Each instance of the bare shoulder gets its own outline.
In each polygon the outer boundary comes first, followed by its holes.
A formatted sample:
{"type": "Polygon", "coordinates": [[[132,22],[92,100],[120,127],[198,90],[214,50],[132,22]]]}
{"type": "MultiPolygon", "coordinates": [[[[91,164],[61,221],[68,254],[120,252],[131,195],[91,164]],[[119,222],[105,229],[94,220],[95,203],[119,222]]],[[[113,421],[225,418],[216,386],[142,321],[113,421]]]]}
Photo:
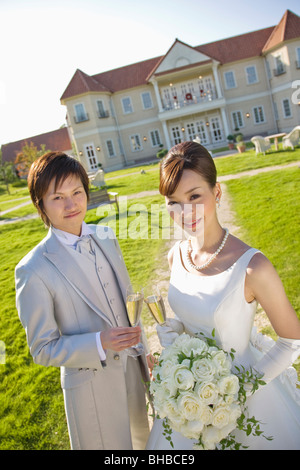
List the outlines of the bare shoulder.
{"type": "Polygon", "coordinates": [[[275,268],[271,262],[266,256],[259,252],[258,252],[251,259],[247,268],[247,279],[246,283],[249,288],[256,292],[260,291],[265,293],[271,288],[277,290],[278,294],[282,289],[282,283],[278,274],[275,268]]]}
{"type": "Polygon", "coordinates": [[[247,270],[247,274],[250,276],[260,276],[258,277],[263,278],[267,275],[273,274],[277,273],[273,265],[269,259],[262,253],[261,252],[257,252],[251,259],[248,266],[247,270]]]}

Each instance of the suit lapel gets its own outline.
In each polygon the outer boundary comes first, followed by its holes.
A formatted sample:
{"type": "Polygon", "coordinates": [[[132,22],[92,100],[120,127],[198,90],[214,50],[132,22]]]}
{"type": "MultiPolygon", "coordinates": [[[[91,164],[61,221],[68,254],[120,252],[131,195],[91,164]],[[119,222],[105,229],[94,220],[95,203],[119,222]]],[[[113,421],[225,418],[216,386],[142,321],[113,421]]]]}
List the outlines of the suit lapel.
{"type": "Polygon", "coordinates": [[[94,241],[98,246],[110,264],[119,283],[119,284],[123,298],[126,304],[126,289],[130,283],[130,280],[126,266],[124,262],[123,257],[119,249],[115,245],[115,241],[109,238],[99,239],[96,234],[92,234],[91,236],[94,241]]]}
{"type": "Polygon", "coordinates": [[[68,252],[67,248],[62,245],[57,239],[55,235],[53,235],[46,239],[46,246],[47,250],[44,255],[64,277],[86,303],[101,317],[112,326],[116,326],[112,322],[110,314],[106,314],[107,308],[104,300],[103,304],[97,295],[95,287],[91,282],[91,278],[85,275],[76,261],[74,256],[68,252]]]}

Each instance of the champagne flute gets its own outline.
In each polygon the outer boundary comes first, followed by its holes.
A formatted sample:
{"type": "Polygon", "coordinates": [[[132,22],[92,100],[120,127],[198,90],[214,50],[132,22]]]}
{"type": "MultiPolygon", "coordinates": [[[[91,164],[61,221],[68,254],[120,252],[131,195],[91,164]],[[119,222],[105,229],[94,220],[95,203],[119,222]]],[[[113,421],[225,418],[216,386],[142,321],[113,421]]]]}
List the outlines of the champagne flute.
{"type": "Polygon", "coordinates": [[[154,287],[153,289],[153,293],[152,293],[145,298],[145,301],[152,316],[157,323],[161,326],[165,325],[166,319],[166,312],[164,302],[162,296],[158,287],[154,287]]]}
{"type": "MultiPolygon", "coordinates": [[[[128,285],[126,292],[126,304],[129,321],[132,327],[137,326],[140,320],[142,310],[143,302],[144,297],[143,288],[138,287],[134,288],[132,285],[128,285]]],[[[144,352],[144,348],[142,343],[138,343],[138,344],[131,347],[135,350],[134,356],[140,355],[144,352]]]]}

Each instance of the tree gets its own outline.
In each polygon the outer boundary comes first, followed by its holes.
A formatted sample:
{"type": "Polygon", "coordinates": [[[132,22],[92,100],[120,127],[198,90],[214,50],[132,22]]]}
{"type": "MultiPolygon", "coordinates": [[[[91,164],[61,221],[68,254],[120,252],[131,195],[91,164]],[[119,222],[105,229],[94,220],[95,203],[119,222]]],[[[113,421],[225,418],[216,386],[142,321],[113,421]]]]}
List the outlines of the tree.
{"type": "Polygon", "coordinates": [[[27,143],[27,141],[25,145],[22,149],[17,155],[15,162],[15,167],[18,172],[20,177],[27,177],[28,172],[32,163],[39,157],[45,153],[50,150],[45,150],[45,145],[40,145],[40,150],[35,146],[33,142],[27,143]]]}

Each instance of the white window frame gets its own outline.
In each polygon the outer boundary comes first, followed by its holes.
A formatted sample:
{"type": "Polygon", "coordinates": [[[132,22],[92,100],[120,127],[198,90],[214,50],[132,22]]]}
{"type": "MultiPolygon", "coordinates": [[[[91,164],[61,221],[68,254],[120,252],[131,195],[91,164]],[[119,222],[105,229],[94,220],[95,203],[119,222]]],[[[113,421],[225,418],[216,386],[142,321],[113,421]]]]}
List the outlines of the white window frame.
{"type": "Polygon", "coordinates": [[[259,82],[258,77],[256,66],[254,63],[253,65],[249,65],[245,67],[245,71],[247,83],[249,85],[251,85],[259,82]],[[252,81],[250,81],[249,77],[250,79],[249,69],[253,69],[254,71],[253,78],[255,79],[252,81]]]}
{"type": "Polygon", "coordinates": [[[154,130],[150,130],[149,132],[151,143],[151,144],[153,148],[162,145],[161,137],[160,133],[158,129],[152,129],[154,130]]]}
{"type": "Polygon", "coordinates": [[[140,135],[141,134],[133,134],[129,136],[129,139],[130,143],[132,152],[136,152],[141,151],[143,150],[142,141],[140,135]]]}
{"type": "Polygon", "coordinates": [[[282,59],[282,53],[277,53],[274,57],[275,70],[276,76],[283,74],[285,71],[285,64],[282,59]]]}
{"type": "Polygon", "coordinates": [[[300,47],[296,47],[296,68],[299,69],[300,67],[300,47]]]}
{"type": "Polygon", "coordinates": [[[83,102],[79,102],[73,105],[74,109],[75,117],[75,122],[78,123],[84,122],[88,120],[88,115],[86,111],[85,106],[83,102]],[[80,105],[82,108],[82,114],[79,114],[77,110],[80,105]]]}
{"type": "Polygon", "coordinates": [[[224,81],[226,90],[228,90],[232,89],[237,88],[237,84],[235,76],[235,74],[234,70],[227,70],[229,71],[225,71],[223,75],[224,77],[224,81]],[[227,78],[229,74],[232,74],[232,85],[227,79],[227,78]]]}
{"type": "Polygon", "coordinates": [[[210,131],[213,143],[217,143],[223,141],[223,133],[221,125],[221,121],[219,116],[214,116],[209,119],[210,127],[210,131]]]}
{"type": "Polygon", "coordinates": [[[94,143],[87,143],[83,146],[87,162],[88,162],[88,166],[91,171],[98,169],[98,162],[95,149],[94,143]]]}
{"type": "Polygon", "coordinates": [[[141,99],[144,111],[145,110],[151,109],[154,107],[153,104],[151,93],[148,91],[144,92],[142,92],[140,96],[141,96],[141,99]],[[148,104],[147,101],[147,100],[149,100],[148,104]]]}
{"type": "Polygon", "coordinates": [[[116,157],[116,154],[114,144],[112,139],[107,139],[106,142],[106,146],[108,157],[111,158],[116,157]],[[112,154],[109,148],[109,143],[111,146],[112,154]]]}
{"type": "Polygon", "coordinates": [[[231,112],[231,117],[233,128],[234,129],[238,128],[238,129],[246,127],[245,126],[243,116],[243,114],[241,110],[236,110],[231,112]],[[235,121],[236,119],[236,123],[235,121]]]}
{"type": "Polygon", "coordinates": [[[254,106],[252,109],[254,123],[255,125],[259,125],[265,123],[266,123],[264,108],[262,105],[257,105],[259,106],[254,106]],[[259,119],[257,122],[256,118],[256,115],[255,110],[258,110],[258,116],[260,113],[259,108],[261,108],[261,111],[263,116],[263,120],[259,119]]]}
{"type": "Polygon", "coordinates": [[[99,118],[103,118],[108,117],[108,112],[105,108],[104,101],[101,99],[97,99],[96,102],[97,114],[99,118]],[[101,103],[100,108],[98,104],[98,103],[101,103]]]}
{"type": "Polygon", "coordinates": [[[285,119],[293,117],[292,116],[292,111],[290,102],[289,98],[286,98],[282,99],[282,104],[283,116],[285,119]],[[288,105],[288,110],[289,114],[286,113],[287,109],[285,105],[286,102],[288,105]]]}
{"type": "Polygon", "coordinates": [[[134,112],[131,97],[129,96],[125,96],[127,97],[123,97],[121,100],[123,111],[124,114],[130,114],[134,112]],[[128,107],[126,110],[127,104],[126,106],[124,100],[129,100],[128,103],[128,107]]]}
{"type": "Polygon", "coordinates": [[[197,135],[199,138],[202,145],[206,145],[209,144],[209,138],[207,132],[207,128],[206,124],[204,120],[200,120],[195,122],[197,135]]]}

